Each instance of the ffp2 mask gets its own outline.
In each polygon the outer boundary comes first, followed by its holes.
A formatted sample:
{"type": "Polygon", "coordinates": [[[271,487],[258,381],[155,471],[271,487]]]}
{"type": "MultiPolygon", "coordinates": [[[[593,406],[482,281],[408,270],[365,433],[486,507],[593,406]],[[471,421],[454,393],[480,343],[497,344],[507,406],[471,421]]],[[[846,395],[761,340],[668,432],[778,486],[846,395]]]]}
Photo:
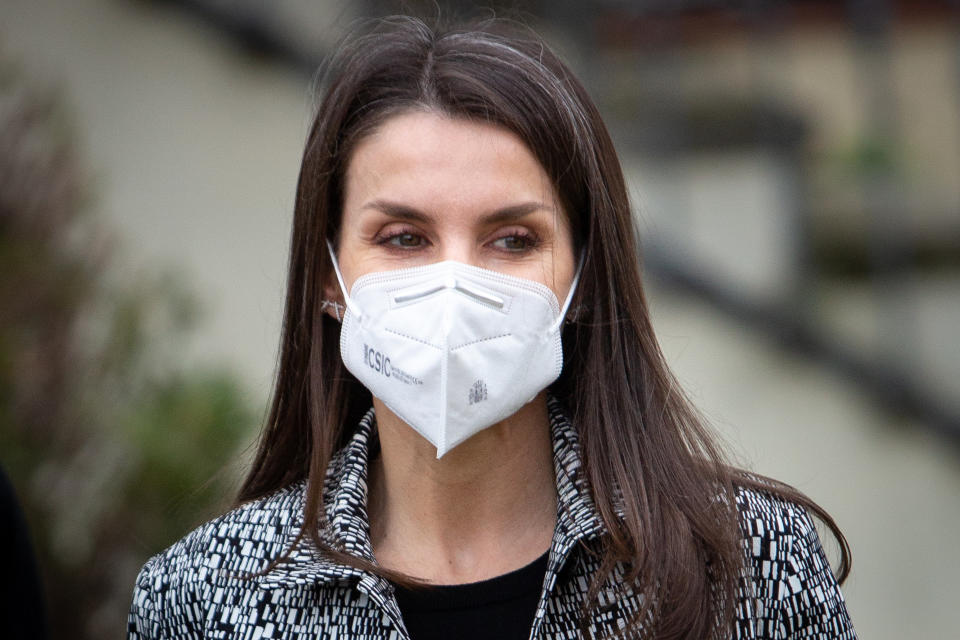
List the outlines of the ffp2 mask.
{"type": "Polygon", "coordinates": [[[348,293],[331,243],[327,242],[346,305],[340,340],[341,355],[347,369],[377,398],[437,448],[438,458],[476,433],[513,414],[559,377],[563,362],[560,332],[563,320],[572,299],[582,267],[581,259],[562,308],[553,292],[543,284],[451,260],[418,267],[366,274],[357,279],[348,293]]]}

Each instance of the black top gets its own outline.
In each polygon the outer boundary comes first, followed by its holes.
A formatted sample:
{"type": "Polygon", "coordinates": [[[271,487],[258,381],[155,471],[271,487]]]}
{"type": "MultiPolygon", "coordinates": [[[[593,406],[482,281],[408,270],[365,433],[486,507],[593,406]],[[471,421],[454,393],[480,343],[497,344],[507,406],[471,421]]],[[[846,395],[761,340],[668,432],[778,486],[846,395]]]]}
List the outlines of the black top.
{"type": "Polygon", "coordinates": [[[528,638],[542,589],[547,567],[548,552],[530,564],[510,573],[480,582],[458,585],[433,586],[413,589],[396,587],[396,597],[405,624],[412,640],[425,640],[457,638],[463,640],[496,638],[506,640],[524,640],[528,638]]]}

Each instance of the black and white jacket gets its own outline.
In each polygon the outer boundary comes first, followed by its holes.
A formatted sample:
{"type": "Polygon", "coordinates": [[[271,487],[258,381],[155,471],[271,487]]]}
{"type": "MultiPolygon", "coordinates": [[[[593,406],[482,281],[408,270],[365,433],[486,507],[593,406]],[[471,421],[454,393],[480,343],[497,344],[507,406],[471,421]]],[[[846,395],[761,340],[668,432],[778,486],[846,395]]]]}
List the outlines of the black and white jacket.
{"type": "MultiPolygon", "coordinates": [[[[301,526],[306,483],[301,482],[238,508],[202,526],[147,562],[137,579],[128,625],[128,640],[195,638],[259,640],[265,638],[300,640],[404,639],[409,638],[389,582],[379,577],[326,560],[312,544],[302,542],[289,559],[262,576],[250,577],[286,551],[301,526]]],[[[857,638],[811,519],[801,507],[763,493],[742,489],[737,496],[747,562],[737,604],[734,637],[740,639],[852,639],[857,638]]],[[[539,604],[530,633],[531,640],[580,638],[578,622],[582,603],[597,562],[582,548],[605,531],[580,473],[579,449],[575,431],[554,402],[550,404],[558,502],[558,518],[539,604]]],[[[373,560],[366,510],[367,449],[375,430],[372,410],[361,422],[350,443],[333,459],[328,471],[324,498],[330,525],[324,535],[338,541],[352,554],[373,560]]],[[[638,596],[621,583],[602,593],[589,623],[592,637],[608,637],[635,612],[638,596]]]]}

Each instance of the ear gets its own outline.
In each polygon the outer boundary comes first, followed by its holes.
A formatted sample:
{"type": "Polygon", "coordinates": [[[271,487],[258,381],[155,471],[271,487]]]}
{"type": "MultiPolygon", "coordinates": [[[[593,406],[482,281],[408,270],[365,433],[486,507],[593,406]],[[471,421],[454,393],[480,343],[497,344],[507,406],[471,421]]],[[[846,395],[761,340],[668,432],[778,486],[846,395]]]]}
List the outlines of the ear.
{"type": "Polygon", "coordinates": [[[320,310],[339,322],[342,321],[345,306],[343,296],[332,267],[323,286],[323,299],[321,302],[320,310]]]}

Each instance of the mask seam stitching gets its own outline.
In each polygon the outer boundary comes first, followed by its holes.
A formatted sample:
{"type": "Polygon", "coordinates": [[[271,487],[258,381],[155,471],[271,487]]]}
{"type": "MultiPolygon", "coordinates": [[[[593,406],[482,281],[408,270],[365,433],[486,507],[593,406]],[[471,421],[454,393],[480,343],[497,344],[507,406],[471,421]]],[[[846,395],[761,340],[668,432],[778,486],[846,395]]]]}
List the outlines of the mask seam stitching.
{"type": "Polygon", "coordinates": [[[515,335],[512,333],[506,333],[500,335],[482,338],[477,339],[472,341],[461,344],[454,347],[449,347],[449,351],[455,351],[464,347],[484,342],[498,339],[515,335]]]}
{"type": "Polygon", "coordinates": [[[442,327],[443,331],[443,339],[440,351],[441,361],[440,380],[440,398],[444,400],[440,406],[440,424],[444,425],[439,437],[441,444],[438,448],[438,458],[440,457],[441,445],[444,454],[449,450],[448,445],[448,433],[449,429],[448,420],[448,401],[447,403],[449,383],[448,379],[449,371],[449,318],[449,309],[445,306],[442,311],[443,315],[442,327]]]}
{"type": "Polygon", "coordinates": [[[428,346],[438,350],[442,350],[444,348],[442,346],[431,343],[419,338],[417,338],[395,330],[387,328],[383,328],[384,331],[428,346]]]}

